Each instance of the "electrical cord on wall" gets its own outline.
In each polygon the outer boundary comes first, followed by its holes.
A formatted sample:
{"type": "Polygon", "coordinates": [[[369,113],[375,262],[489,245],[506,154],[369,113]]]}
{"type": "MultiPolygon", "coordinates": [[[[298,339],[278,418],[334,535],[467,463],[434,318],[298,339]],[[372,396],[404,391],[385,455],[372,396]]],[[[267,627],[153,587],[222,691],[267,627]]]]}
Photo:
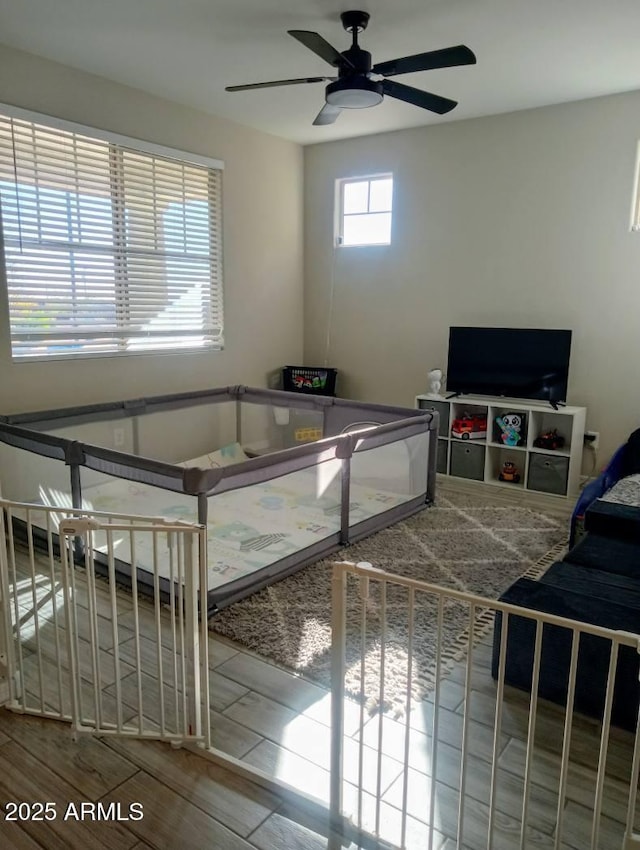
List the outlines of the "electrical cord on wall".
{"type": "Polygon", "coordinates": [[[591,481],[597,465],[597,450],[589,443],[585,443],[585,447],[588,449],[592,456],[592,466],[590,470],[586,475],[580,484],[579,489],[582,489],[591,481]]]}
{"type": "Polygon", "coordinates": [[[331,335],[333,316],[333,311],[335,284],[335,275],[337,256],[337,245],[333,245],[333,254],[331,266],[330,286],[327,323],[327,329],[325,345],[324,367],[328,367],[328,361],[331,342],[331,335]]]}

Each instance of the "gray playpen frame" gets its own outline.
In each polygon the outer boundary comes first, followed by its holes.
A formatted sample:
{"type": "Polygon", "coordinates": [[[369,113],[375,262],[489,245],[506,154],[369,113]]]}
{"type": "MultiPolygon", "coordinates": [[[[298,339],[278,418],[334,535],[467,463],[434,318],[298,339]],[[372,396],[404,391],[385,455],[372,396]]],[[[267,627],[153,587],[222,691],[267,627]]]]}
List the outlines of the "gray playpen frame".
{"type": "MultiPolygon", "coordinates": [[[[193,496],[197,499],[198,523],[207,526],[209,497],[263,482],[316,465],[334,457],[341,460],[341,507],[339,531],[313,544],[244,576],[209,590],[207,601],[208,615],[296,571],[301,568],[420,510],[434,500],[438,418],[436,412],[297,393],[236,386],[193,392],[19,414],[0,416],[0,441],[13,447],[63,462],[70,469],[70,487],[73,509],[82,510],[81,468],[193,496]],[[323,433],[333,435],[314,442],[279,450],[222,468],[206,469],[181,466],[61,437],[47,432],[76,424],[131,418],[135,453],[137,416],[230,401],[236,402],[236,440],[242,444],[241,404],[246,403],[322,413],[323,433]],[[418,493],[399,505],[352,524],[349,518],[351,462],[354,453],[380,447],[425,433],[429,435],[426,478],[418,493]],[[348,429],[364,423],[377,425],[355,433],[348,429]]],[[[118,578],[130,583],[132,566],[119,560],[117,567],[118,578]]],[[[142,590],[145,585],[144,569],[137,568],[138,585],[142,590]]],[[[166,581],[161,590],[166,596],[168,588],[166,581]]],[[[147,592],[153,592],[152,583],[147,582],[147,592]]]]}

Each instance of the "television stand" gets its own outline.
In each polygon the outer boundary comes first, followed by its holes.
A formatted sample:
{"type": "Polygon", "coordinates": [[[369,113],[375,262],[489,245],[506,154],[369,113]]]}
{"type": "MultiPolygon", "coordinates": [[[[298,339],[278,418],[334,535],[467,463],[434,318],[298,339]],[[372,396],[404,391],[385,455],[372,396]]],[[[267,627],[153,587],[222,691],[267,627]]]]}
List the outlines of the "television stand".
{"type": "Polygon", "coordinates": [[[425,394],[415,397],[416,408],[436,410],[440,418],[438,437],[437,472],[464,479],[477,480],[507,488],[572,497],[578,492],[580,479],[587,408],[567,405],[557,402],[466,395],[462,397],[425,394]],[[508,413],[520,414],[522,420],[521,439],[517,446],[509,446],[503,442],[501,429],[496,420],[508,413]],[[561,447],[549,448],[549,441],[543,446],[533,445],[537,438],[554,430],[565,441],[561,447]],[[455,419],[462,420],[466,413],[469,421],[458,424],[455,435],[451,430],[455,419]],[[477,424],[486,416],[487,429],[484,433],[477,424]],[[505,474],[505,463],[514,465],[517,475],[513,476],[513,468],[508,466],[505,474]]]}
{"type": "Polygon", "coordinates": [[[566,403],[562,401],[551,401],[550,399],[549,403],[553,409],[557,411],[560,407],[566,407],[566,403]]]}

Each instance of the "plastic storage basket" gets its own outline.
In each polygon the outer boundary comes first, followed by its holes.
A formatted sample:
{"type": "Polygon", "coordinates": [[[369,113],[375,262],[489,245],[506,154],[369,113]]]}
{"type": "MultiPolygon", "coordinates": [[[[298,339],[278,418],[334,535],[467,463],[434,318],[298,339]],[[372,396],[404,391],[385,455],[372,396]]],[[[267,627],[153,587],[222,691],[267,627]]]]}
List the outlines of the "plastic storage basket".
{"type": "Polygon", "coordinates": [[[282,371],[282,389],[288,391],[319,395],[335,396],[337,369],[326,367],[313,367],[285,366],[282,371]]]}

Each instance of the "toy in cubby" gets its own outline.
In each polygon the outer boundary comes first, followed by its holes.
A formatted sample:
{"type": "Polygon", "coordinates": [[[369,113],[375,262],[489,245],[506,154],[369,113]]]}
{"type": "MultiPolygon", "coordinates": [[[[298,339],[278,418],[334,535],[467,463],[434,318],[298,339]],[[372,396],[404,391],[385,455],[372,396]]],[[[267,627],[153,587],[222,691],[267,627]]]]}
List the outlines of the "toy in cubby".
{"type": "Polygon", "coordinates": [[[534,447],[550,450],[555,450],[562,449],[565,444],[565,438],[559,433],[557,429],[553,429],[541,433],[533,442],[534,447]]]}
{"type": "Polygon", "coordinates": [[[474,439],[486,439],[487,427],[487,413],[470,413],[465,411],[462,415],[456,416],[452,422],[451,431],[452,436],[463,440],[474,439]]]}
{"type": "Polygon", "coordinates": [[[494,418],[497,426],[497,441],[501,442],[506,446],[519,446],[526,441],[526,415],[521,412],[506,412],[494,418]]]}
{"type": "Polygon", "coordinates": [[[511,461],[505,461],[501,472],[500,472],[498,477],[500,481],[514,483],[519,483],[521,479],[520,474],[515,464],[511,461]]]}

